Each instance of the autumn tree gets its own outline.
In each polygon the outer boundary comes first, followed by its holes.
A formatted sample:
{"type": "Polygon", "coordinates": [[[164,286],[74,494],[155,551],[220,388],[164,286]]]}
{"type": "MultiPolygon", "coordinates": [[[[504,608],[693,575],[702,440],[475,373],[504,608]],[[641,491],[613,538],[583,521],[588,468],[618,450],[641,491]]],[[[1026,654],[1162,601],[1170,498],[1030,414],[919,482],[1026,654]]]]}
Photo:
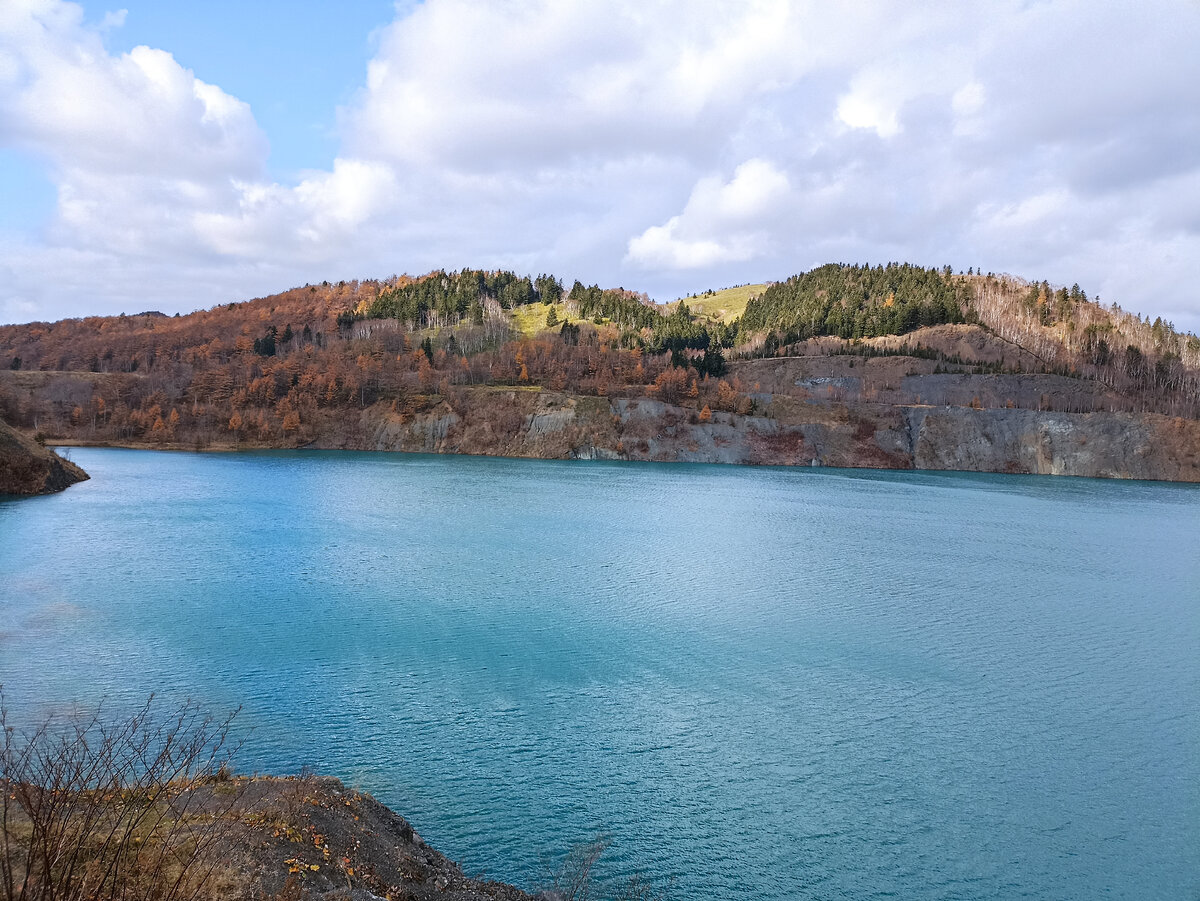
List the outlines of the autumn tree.
{"type": "Polygon", "coordinates": [[[685,370],[673,366],[661,372],[650,387],[650,390],[666,403],[675,404],[679,402],[688,390],[689,384],[689,378],[685,370]]]}

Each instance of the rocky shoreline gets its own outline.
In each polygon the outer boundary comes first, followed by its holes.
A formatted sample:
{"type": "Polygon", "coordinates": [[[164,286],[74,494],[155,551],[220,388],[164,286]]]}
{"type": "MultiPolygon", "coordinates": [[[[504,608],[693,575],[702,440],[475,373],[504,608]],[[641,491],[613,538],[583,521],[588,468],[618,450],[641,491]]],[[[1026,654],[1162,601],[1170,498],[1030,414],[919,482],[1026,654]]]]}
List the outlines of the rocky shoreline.
{"type": "Polygon", "coordinates": [[[551,459],[585,459],[804,466],[1036,474],[1128,479],[1200,482],[1200,422],[1152,413],[1082,413],[944,405],[895,405],[865,402],[812,403],[786,395],[760,396],[762,412],[750,415],[712,410],[704,422],[693,409],[648,399],[578,397],[554,392],[492,392],[488,400],[492,415],[477,418],[443,404],[413,415],[400,415],[383,405],[363,410],[354,429],[316,438],[313,448],[491,455],[551,459]]]}
{"type": "Polygon", "coordinates": [[[58,492],[90,477],[81,468],[0,421],[0,495],[34,495],[58,492]]]}
{"type": "MultiPolygon", "coordinates": [[[[1200,419],[1131,409],[1131,399],[1096,381],[1046,373],[974,371],[1003,363],[1006,346],[976,329],[946,326],[925,336],[982,361],[979,365],[944,366],[933,360],[909,356],[803,356],[734,361],[725,377],[733,386],[726,405],[661,393],[579,394],[536,386],[465,385],[445,387],[444,393],[412,394],[359,406],[316,409],[300,433],[255,440],[218,428],[185,440],[115,440],[83,422],[50,432],[55,443],[201,451],[308,447],[326,449],[457,454],[546,459],[595,459],[1040,474],[1200,483],[1200,419]]],[[[57,381],[91,391],[74,373],[21,374],[23,381],[8,377],[25,407],[34,407],[42,382],[57,381]]],[[[66,477],[57,469],[35,486],[65,487],[66,477]]]]}
{"type": "MultiPolygon", "coordinates": [[[[215,412],[212,386],[173,401],[160,391],[150,413],[139,413],[142,376],[70,371],[0,371],[0,389],[25,428],[39,428],[51,443],[188,450],[298,448],[461,454],[544,459],[597,459],[1042,474],[1200,483],[1200,417],[1193,406],[1066,370],[1052,371],[1028,351],[976,325],[940,325],[905,335],[850,344],[815,338],[788,355],[730,360],[721,376],[698,381],[675,367],[649,385],[596,385],[595,393],[541,384],[432,381],[306,406],[288,429],[274,429],[263,411],[230,418],[215,412]],[[143,429],[153,411],[161,428],[143,429]]],[[[44,479],[32,479],[32,490],[56,490],[70,481],[51,460],[44,479]]]]}
{"type": "Polygon", "coordinates": [[[533,897],[510,884],[466,876],[459,865],[425,843],[409,822],[367,794],[349,789],[336,779],[309,777],[273,778],[255,777],[215,783],[203,790],[209,797],[199,800],[201,809],[221,805],[223,795],[238,794],[227,815],[236,821],[229,839],[231,871],[223,876],[230,884],[232,897],[323,899],[345,901],[375,901],[380,898],[413,901],[524,901],[533,897]]]}
{"type": "MultiPolygon", "coordinates": [[[[1049,475],[1200,483],[1200,422],[1150,413],[1073,413],[1016,409],[976,409],[956,406],[856,404],[789,410],[783,399],[777,400],[770,416],[712,412],[707,422],[698,421],[696,411],[650,399],[602,399],[547,392],[492,392],[491,402],[507,409],[507,429],[461,416],[446,404],[413,415],[398,415],[384,404],[364,409],[351,428],[320,436],[304,447],[315,449],[451,454],[563,460],[594,459],[656,462],[804,466],[1049,475]]],[[[296,445],[230,444],[195,446],[146,442],[114,442],[61,439],[61,445],[220,452],[290,448],[296,445]]]]}

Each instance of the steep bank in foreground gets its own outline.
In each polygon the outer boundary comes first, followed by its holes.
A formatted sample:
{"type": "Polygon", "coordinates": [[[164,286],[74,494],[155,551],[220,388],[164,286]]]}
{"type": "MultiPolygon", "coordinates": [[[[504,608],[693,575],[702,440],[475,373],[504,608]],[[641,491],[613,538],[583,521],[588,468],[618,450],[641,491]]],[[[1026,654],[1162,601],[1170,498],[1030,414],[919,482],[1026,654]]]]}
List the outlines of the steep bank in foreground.
{"type": "Polygon", "coordinates": [[[458,865],[425,843],[405,819],[366,794],[346,789],[338,780],[326,778],[257,778],[216,784],[209,789],[216,808],[221,806],[221,792],[241,792],[229,815],[237,819],[229,839],[233,864],[226,878],[229,898],[318,898],[367,900],[378,898],[459,901],[523,901],[531,896],[508,884],[467,877],[458,865]]]}
{"type": "Polygon", "coordinates": [[[0,421],[0,494],[21,495],[33,495],[57,492],[89,477],[81,468],[38,444],[0,421]]]}
{"type": "Polygon", "coordinates": [[[77,792],[78,779],[64,783],[78,810],[73,814],[41,804],[42,792],[26,783],[8,784],[10,803],[5,805],[0,858],[9,887],[19,891],[6,897],[77,897],[205,899],[209,901],[376,901],[381,898],[402,901],[524,901],[531,896],[510,885],[466,876],[458,865],[425,843],[406,820],[368,795],[345,788],[337,779],[309,777],[232,777],[223,772],[211,776],[130,786],[119,792],[77,792]],[[43,864],[39,842],[60,859],[80,861],[73,870],[43,864]]]}

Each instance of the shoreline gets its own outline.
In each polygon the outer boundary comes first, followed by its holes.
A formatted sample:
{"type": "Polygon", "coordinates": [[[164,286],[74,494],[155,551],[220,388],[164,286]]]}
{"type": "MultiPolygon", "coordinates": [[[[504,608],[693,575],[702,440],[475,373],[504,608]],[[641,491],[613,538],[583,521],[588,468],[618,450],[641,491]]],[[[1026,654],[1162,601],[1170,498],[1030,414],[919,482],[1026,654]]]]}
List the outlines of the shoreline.
{"type": "Polygon", "coordinates": [[[297,446],[259,445],[254,446],[210,445],[199,447],[177,444],[89,441],[82,439],[47,440],[45,446],[49,449],[93,448],[175,453],[214,454],[248,454],[279,451],[308,451],[340,453],[393,454],[415,456],[461,457],[518,461],[635,464],[740,467],[759,469],[783,468],[796,470],[887,473],[922,475],[952,474],[957,475],[1015,476],[1063,479],[1084,479],[1118,483],[1129,482],[1187,486],[1200,485],[1200,480],[1155,478],[1131,476],[1108,476],[1068,473],[916,467],[903,467],[793,462],[732,462],[708,460],[669,460],[622,457],[545,456],[453,451],[391,449],[363,447],[316,447],[315,442],[297,446]]]}

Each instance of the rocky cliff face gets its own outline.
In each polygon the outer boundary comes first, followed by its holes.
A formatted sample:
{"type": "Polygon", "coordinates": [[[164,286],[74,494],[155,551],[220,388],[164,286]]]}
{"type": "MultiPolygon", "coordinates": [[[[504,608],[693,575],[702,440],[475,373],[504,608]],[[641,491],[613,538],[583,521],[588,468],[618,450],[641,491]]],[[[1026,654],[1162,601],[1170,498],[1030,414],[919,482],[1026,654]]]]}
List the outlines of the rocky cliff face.
{"type": "Polygon", "coordinates": [[[1074,414],[1024,410],[951,408],[930,409],[910,408],[906,413],[910,431],[913,465],[917,468],[1085,476],[1092,477],[1200,481],[1200,423],[1151,414],[1099,413],[1074,414]]]}
{"type": "Polygon", "coordinates": [[[71,485],[90,478],[82,469],[0,422],[0,494],[19,495],[31,495],[49,493],[63,490],[71,485]]]}
{"type": "Polygon", "coordinates": [[[785,395],[762,395],[763,414],[747,416],[713,411],[710,421],[700,422],[695,410],[646,399],[577,397],[553,392],[492,391],[458,412],[445,403],[431,411],[405,418],[378,407],[364,411],[360,439],[338,444],[376,450],[481,454],[568,459],[608,459],[773,465],[805,465],[1067,475],[1097,477],[1200,481],[1200,422],[1153,414],[1053,412],[1022,409],[976,409],[972,407],[809,402],[785,395]]]}

